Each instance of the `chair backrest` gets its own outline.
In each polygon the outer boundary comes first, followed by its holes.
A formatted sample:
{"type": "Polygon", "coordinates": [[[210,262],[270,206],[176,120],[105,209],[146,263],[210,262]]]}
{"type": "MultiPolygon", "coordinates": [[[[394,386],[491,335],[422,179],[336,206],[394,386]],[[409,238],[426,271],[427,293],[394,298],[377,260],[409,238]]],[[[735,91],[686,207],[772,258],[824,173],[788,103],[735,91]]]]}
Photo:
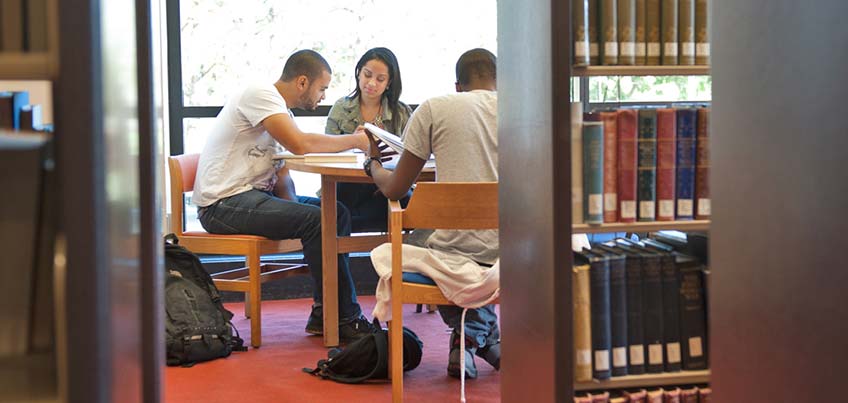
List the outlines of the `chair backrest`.
{"type": "Polygon", "coordinates": [[[403,210],[402,222],[404,228],[455,229],[498,229],[498,182],[419,182],[414,191],[407,208],[403,210]]]}
{"type": "Polygon", "coordinates": [[[186,192],[192,191],[194,187],[195,178],[199,160],[199,154],[185,154],[181,155],[168,157],[170,181],[171,221],[171,231],[179,236],[183,234],[183,224],[184,218],[183,214],[184,194],[186,192]]]}

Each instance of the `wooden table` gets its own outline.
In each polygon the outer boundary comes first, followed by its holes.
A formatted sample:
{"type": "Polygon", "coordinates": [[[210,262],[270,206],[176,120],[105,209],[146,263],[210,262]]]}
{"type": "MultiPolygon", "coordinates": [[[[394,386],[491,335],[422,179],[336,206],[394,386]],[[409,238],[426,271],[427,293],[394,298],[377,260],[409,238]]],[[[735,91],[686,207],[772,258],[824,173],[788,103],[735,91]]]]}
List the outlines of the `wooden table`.
{"type": "MultiPolygon", "coordinates": [[[[357,163],[307,163],[297,159],[286,160],[286,166],[293,170],[321,175],[321,212],[323,285],[323,333],[325,346],[335,346],[339,345],[338,324],[338,254],[343,253],[369,251],[381,244],[389,241],[388,234],[339,237],[337,233],[337,201],[336,186],[338,182],[361,183],[373,183],[373,179],[364,174],[361,162],[357,163]]],[[[419,176],[418,181],[435,181],[435,169],[428,164],[419,176]]]]}

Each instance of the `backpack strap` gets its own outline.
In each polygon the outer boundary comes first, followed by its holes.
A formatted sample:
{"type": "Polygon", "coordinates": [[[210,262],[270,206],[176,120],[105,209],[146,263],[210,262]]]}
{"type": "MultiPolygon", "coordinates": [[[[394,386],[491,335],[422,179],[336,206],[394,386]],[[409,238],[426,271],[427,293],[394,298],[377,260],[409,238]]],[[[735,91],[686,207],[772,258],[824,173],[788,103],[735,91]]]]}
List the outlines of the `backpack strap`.
{"type": "Polygon", "coordinates": [[[241,338],[237,328],[233,325],[231,321],[228,320],[227,323],[230,328],[236,333],[232,336],[229,342],[229,345],[232,351],[247,351],[248,349],[244,344],[244,340],[241,338]]]}
{"type": "MultiPolygon", "coordinates": [[[[320,360],[316,369],[303,368],[304,372],[319,376],[325,379],[330,379],[341,383],[354,384],[360,383],[369,379],[384,367],[387,371],[388,363],[388,332],[381,327],[379,321],[375,318],[373,321],[376,331],[365,337],[373,337],[377,354],[377,359],[375,367],[366,375],[358,377],[351,377],[341,376],[328,372],[324,372],[330,360],[320,360]]],[[[402,338],[402,335],[397,336],[402,338]]]]}
{"type": "Polygon", "coordinates": [[[177,236],[173,233],[170,233],[164,236],[164,240],[166,244],[177,245],[179,244],[179,240],[177,236]]]}

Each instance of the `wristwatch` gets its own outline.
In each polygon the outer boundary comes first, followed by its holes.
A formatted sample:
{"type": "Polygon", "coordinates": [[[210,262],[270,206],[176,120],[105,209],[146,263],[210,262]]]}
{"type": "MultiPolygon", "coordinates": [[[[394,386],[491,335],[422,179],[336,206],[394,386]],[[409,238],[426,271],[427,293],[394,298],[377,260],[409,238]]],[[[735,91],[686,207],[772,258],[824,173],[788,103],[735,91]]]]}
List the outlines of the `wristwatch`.
{"type": "Polygon", "coordinates": [[[374,160],[382,166],[382,162],[379,157],[370,156],[370,157],[365,160],[363,164],[364,171],[365,173],[368,177],[372,177],[371,164],[374,160]]]}

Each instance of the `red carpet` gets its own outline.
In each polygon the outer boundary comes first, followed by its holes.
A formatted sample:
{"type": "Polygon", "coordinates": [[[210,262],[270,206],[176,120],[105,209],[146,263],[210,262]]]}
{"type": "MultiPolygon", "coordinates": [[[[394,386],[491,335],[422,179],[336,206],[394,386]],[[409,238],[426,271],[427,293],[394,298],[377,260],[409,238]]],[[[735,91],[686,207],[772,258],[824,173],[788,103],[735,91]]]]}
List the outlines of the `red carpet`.
{"type": "MultiPolygon", "coordinates": [[[[263,344],[261,348],[234,354],[227,358],[196,365],[190,368],[168,367],[165,372],[165,399],[166,403],[201,402],[388,402],[391,398],[390,383],[347,385],[319,378],[302,372],[303,367],[314,367],[318,359],[325,358],[328,350],[322,346],[322,337],[308,335],[304,331],[311,301],[306,299],[263,302],[263,344]]],[[[407,305],[403,324],[415,331],[424,342],[423,357],[420,366],[405,375],[405,402],[443,402],[460,401],[460,381],[446,375],[449,332],[437,313],[414,313],[415,305],[407,305]]],[[[500,374],[477,356],[478,379],[466,381],[466,397],[468,402],[500,402],[500,374]]],[[[234,322],[244,338],[249,338],[249,322],[243,317],[243,305],[239,303],[227,304],[227,308],[236,314],[234,322]]],[[[374,296],[359,297],[363,310],[369,318],[374,302],[374,296]]]]}

